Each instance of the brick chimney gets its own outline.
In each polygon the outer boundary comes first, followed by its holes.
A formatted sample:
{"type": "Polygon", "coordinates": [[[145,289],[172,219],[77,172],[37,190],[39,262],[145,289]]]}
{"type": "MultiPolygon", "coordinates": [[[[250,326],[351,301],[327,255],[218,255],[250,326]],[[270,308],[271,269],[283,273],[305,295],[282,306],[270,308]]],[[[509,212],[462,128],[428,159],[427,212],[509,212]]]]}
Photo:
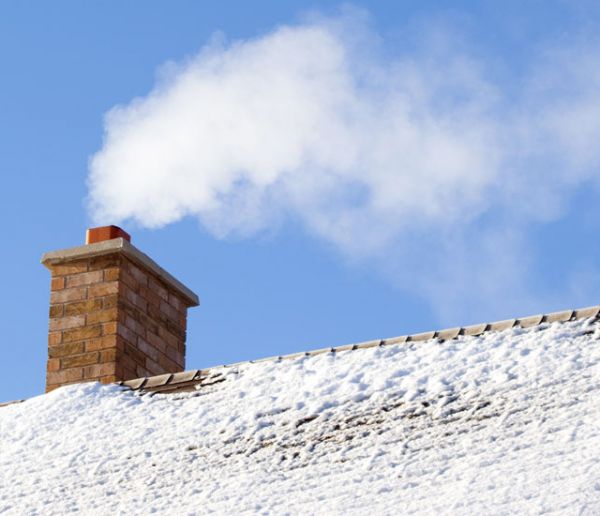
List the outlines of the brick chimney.
{"type": "Polygon", "coordinates": [[[86,245],[44,254],[41,261],[52,272],[51,288],[46,391],[68,384],[95,380],[107,383],[147,376],[184,371],[187,308],[199,305],[199,297],[130,243],[130,236],[120,228],[112,225],[87,230],[86,245]]]}

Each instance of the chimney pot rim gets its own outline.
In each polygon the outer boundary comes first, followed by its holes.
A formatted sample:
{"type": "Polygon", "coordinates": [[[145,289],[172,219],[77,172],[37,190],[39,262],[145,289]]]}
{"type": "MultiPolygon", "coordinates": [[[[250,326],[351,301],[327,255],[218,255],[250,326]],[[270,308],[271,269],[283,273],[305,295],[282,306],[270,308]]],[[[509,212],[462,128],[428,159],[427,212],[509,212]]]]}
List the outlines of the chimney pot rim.
{"type": "Polygon", "coordinates": [[[86,229],[86,237],[85,244],[87,245],[117,238],[123,238],[129,242],[131,242],[131,237],[129,233],[117,225],[104,225],[86,229]]]}

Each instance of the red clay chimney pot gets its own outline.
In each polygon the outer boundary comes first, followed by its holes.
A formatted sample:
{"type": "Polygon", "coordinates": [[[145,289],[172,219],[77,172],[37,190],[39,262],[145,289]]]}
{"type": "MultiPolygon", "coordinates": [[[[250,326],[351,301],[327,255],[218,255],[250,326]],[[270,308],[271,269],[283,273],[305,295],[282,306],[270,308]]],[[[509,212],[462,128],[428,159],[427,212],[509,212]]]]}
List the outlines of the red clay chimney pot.
{"type": "Polygon", "coordinates": [[[105,226],[87,229],[86,234],[86,244],[91,244],[99,242],[113,239],[118,238],[123,238],[129,242],[132,240],[129,234],[118,226],[111,225],[105,226]]]}

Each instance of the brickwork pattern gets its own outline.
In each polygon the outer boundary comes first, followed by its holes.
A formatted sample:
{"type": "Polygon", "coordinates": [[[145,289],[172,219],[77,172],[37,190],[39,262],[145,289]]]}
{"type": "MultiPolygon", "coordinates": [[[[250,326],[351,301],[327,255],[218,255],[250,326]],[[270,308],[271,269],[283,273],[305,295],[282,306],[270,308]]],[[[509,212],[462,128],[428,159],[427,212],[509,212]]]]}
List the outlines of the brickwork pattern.
{"type": "Polygon", "coordinates": [[[107,383],[167,373],[183,372],[185,365],[186,318],[188,306],[184,300],[157,277],[119,253],[109,255],[75,260],[52,268],[46,392],[65,384],[96,380],[107,383]]]}

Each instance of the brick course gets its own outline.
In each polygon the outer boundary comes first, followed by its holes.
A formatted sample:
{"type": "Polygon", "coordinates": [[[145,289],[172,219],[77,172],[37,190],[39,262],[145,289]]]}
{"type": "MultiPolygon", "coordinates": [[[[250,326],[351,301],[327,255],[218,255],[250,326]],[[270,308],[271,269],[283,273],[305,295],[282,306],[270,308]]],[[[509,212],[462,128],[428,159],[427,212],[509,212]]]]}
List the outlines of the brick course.
{"type": "Polygon", "coordinates": [[[109,255],[75,259],[67,263],[46,265],[52,272],[49,324],[47,378],[46,391],[69,383],[96,380],[106,383],[146,376],[184,371],[185,362],[186,319],[189,302],[153,272],[142,265],[134,262],[122,253],[116,252],[109,255]]]}

